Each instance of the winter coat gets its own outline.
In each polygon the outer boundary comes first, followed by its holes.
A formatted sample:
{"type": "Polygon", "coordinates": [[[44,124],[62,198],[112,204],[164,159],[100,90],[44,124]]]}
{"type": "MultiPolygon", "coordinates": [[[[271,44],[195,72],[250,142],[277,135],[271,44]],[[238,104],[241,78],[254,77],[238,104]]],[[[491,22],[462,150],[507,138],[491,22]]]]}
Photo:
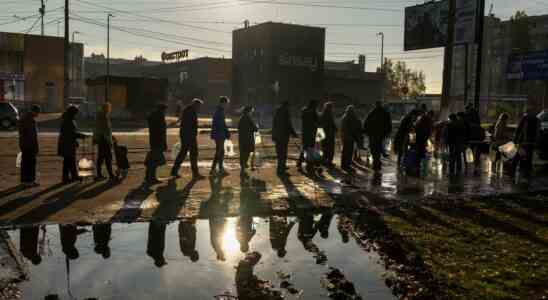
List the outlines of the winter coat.
{"type": "Polygon", "coordinates": [[[389,136],[392,130],[392,122],[391,118],[390,113],[381,107],[375,107],[368,115],[364,123],[363,129],[365,134],[369,137],[370,141],[377,142],[381,142],[389,136]]]}
{"type": "Polygon", "coordinates": [[[62,157],[72,157],[76,156],[76,152],[79,145],[77,140],[80,139],[85,138],[85,135],[79,132],[76,123],[74,119],[76,115],[66,112],[63,114],[62,121],[58,141],[58,155],[62,157]]]}
{"type": "Polygon", "coordinates": [[[415,127],[416,137],[416,144],[419,145],[426,145],[428,140],[432,134],[433,128],[433,121],[430,116],[426,114],[421,117],[421,118],[417,120],[415,127]]]}
{"type": "Polygon", "coordinates": [[[316,137],[317,131],[319,124],[317,111],[313,108],[305,107],[302,111],[301,115],[302,125],[302,142],[303,148],[311,148],[315,146],[316,142],[316,137]]]}
{"type": "Polygon", "coordinates": [[[193,145],[197,143],[198,129],[198,117],[196,112],[193,106],[189,104],[183,111],[181,116],[180,131],[181,143],[185,145],[193,145]]]}
{"type": "Polygon", "coordinates": [[[230,133],[226,123],[224,108],[223,108],[219,106],[215,112],[213,118],[212,124],[211,139],[215,140],[216,141],[222,141],[230,139],[230,133]]]}
{"type": "Polygon", "coordinates": [[[533,114],[526,114],[521,120],[514,137],[514,143],[521,144],[525,143],[530,144],[536,143],[539,129],[539,121],[537,117],[533,114]]]}
{"type": "Polygon", "coordinates": [[[453,147],[458,147],[463,149],[466,142],[466,126],[462,120],[456,120],[454,121],[450,121],[447,125],[446,131],[446,135],[445,139],[448,146],[453,147]]]}
{"type": "Polygon", "coordinates": [[[165,115],[163,112],[156,110],[150,114],[147,120],[149,129],[149,144],[151,149],[157,150],[163,152],[167,150],[167,128],[165,120],[165,115]]]}
{"type": "Polygon", "coordinates": [[[255,134],[258,130],[258,128],[249,115],[250,114],[243,114],[239,121],[238,128],[238,132],[239,146],[240,152],[255,152],[255,134]]]}
{"type": "Polygon", "coordinates": [[[400,151],[401,150],[405,148],[400,146],[406,143],[409,134],[413,128],[414,126],[414,118],[411,114],[407,114],[407,115],[403,117],[400,123],[398,130],[395,135],[393,145],[394,145],[394,149],[397,154],[401,154],[400,151]]]}
{"type": "Polygon", "coordinates": [[[338,131],[337,126],[335,122],[335,118],[332,112],[333,111],[326,111],[321,115],[320,120],[320,125],[324,130],[326,137],[327,140],[334,140],[336,137],[337,129],[338,131]]]}
{"type": "Polygon", "coordinates": [[[274,115],[273,121],[272,136],[273,141],[277,143],[288,143],[290,136],[296,136],[296,133],[292,124],[290,114],[288,108],[285,106],[280,106],[276,111],[274,115]]]}
{"type": "Polygon", "coordinates": [[[361,144],[363,143],[361,123],[354,113],[346,114],[343,116],[342,123],[342,138],[345,143],[352,142],[356,143],[361,144]]]}
{"type": "Polygon", "coordinates": [[[493,141],[496,145],[500,146],[508,142],[512,139],[510,133],[510,131],[507,125],[507,121],[501,121],[496,124],[494,131],[493,137],[493,141]]]}
{"type": "Polygon", "coordinates": [[[21,151],[26,151],[31,152],[37,155],[39,152],[39,147],[37,129],[36,122],[31,112],[27,112],[19,122],[19,146],[21,151]]]}
{"type": "Polygon", "coordinates": [[[105,112],[101,111],[96,114],[96,124],[94,132],[93,139],[94,143],[98,144],[101,140],[105,141],[106,140],[109,145],[112,145],[112,127],[110,118],[105,112]]]}

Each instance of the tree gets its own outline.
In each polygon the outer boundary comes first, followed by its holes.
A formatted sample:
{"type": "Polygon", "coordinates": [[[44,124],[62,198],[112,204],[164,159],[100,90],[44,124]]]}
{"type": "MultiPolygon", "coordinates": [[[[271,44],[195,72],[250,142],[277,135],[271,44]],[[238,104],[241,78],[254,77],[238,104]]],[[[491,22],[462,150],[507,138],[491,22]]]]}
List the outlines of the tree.
{"type": "Polygon", "coordinates": [[[520,52],[524,52],[528,51],[532,49],[532,45],[530,33],[530,21],[528,15],[523,11],[518,10],[510,19],[510,34],[512,50],[516,50],[520,52]]]}
{"type": "Polygon", "coordinates": [[[426,77],[423,71],[412,70],[407,67],[406,63],[402,61],[398,61],[395,63],[387,57],[384,62],[384,70],[386,75],[385,88],[385,95],[393,97],[399,97],[404,96],[403,89],[405,86],[408,90],[407,95],[413,97],[419,96],[425,93],[426,89],[426,85],[425,83],[426,77]]]}

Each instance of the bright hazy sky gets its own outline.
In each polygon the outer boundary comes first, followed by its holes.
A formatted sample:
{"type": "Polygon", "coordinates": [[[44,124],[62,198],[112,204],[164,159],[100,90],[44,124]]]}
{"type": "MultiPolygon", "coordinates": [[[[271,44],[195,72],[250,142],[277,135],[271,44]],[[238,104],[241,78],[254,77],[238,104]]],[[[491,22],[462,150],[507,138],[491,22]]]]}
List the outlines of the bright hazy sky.
{"type": "MultiPolygon", "coordinates": [[[[71,0],[71,33],[77,30],[76,40],[85,44],[85,54],[106,53],[106,16],[110,11],[114,16],[111,20],[111,57],[131,59],[140,54],[150,60],[159,60],[161,51],[169,52],[181,49],[190,49],[191,57],[209,56],[214,57],[231,57],[231,30],[242,26],[243,20],[248,19],[252,24],[269,21],[315,25],[327,28],[326,59],[340,61],[357,59],[359,53],[367,54],[367,70],[374,71],[380,62],[380,40],[376,34],[382,30],[385,34],[385,53],[387,57],[406,61],[410,67],[425,70],[428,92],[439,92],[441,88],[442,60],[443,52],[440,48],[403,53],[403,25],[404,7],[425,2],[413,0],[205,0],[71,0]]],[[[40,33],[40,23],[36,21],[40,0],[0,0],[2,7],[0,14],[0,31],[40,33]]],[[[493,3],[493,13],[503,19],[508,19],[517,9],[524,10],[530,15],[548,14],[548,0],[487,0],[486,11],[493,3]]],[[[59,30],[63,33],[63,23],[57,24],[62,19],[64,0],[46,0],[45,31],[47,35],[57,35],[59,30]]]]}

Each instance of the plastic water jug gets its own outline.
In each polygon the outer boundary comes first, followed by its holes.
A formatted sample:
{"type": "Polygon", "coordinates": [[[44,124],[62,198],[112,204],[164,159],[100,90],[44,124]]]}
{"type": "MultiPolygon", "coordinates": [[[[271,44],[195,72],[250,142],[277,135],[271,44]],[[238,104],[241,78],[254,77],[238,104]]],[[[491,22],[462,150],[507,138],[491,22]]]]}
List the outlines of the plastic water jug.
{"type": "Polygon", "coordinates": [[[262,137],[260,133],[261,132],[256,132],[255,135],[255,144],[258,145],[262,144],[262,137]]]}
{"type": "Polygon", "coordinates": [[[83,158],[79,160],[78,165],[79,176],[84,177],[89,177],[94,175],[94,165],[93,161],[86,158],[83,158]]]}
{"type": "Polygon", "coordinates": [[[474,155],[473,151],[469,148],[467,150],[466,148],[465,154],[466,162],[469,164],[474,163],[474,155]]]}
{"type": "Polygon", "coordinates": [[[172,160],[176,160],[176,159],[179,154],[181,150],[181,143],[177,143],[172,147],[171,156],[172,160]]]}
{"type": "Polygon", "coordinates": [[[16,168],[21,168],[22,157],[22,153],[20,152],[19,152],[16,159],[16,168]]]}
{"type": "Polygon", "coordinates": [[[232,141],[230,140],[226,140],[224,145],[225,149],[225,155],[228,157],[232,157],[236,156],[236,154],[234,150],[234,145],[232,141]]]}
{"type": "Polygon", "coordinates": [[[326,137],[326,136],[325,132],[323,128],[319,128],[316,133],[316,142],[320,142],[324,140],[326,137]]]}
{"type": "Polygon", "coordinates": [[[503,159],[507,161],[512,159],[516,156],[518,152],[518,148],[516,144],[512,142],[509,142],[499,147],[499,150],[502,154],[503,159]]]}

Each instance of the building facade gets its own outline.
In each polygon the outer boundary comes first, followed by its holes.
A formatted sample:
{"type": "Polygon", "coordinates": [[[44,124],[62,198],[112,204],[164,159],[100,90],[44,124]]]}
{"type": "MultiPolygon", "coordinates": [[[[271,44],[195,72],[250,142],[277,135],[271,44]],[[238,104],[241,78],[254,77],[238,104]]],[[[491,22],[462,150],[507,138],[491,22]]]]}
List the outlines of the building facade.
{"type": "MultiPolygon", "coordinates": [[[[64,39],[57,37],[30,35],[14,33],[0,33],[0,101],[11,101],[18,105],[23,105],[27,103],[36,103],[41,105],[45,111],[61,111],[64,105],[63,97],[64,93],[64,39]]],[[[71,44],[69,68],[70,86],[69,97],[81,97],[85,93],[83,81],[83,44],[71,44]]]]}

